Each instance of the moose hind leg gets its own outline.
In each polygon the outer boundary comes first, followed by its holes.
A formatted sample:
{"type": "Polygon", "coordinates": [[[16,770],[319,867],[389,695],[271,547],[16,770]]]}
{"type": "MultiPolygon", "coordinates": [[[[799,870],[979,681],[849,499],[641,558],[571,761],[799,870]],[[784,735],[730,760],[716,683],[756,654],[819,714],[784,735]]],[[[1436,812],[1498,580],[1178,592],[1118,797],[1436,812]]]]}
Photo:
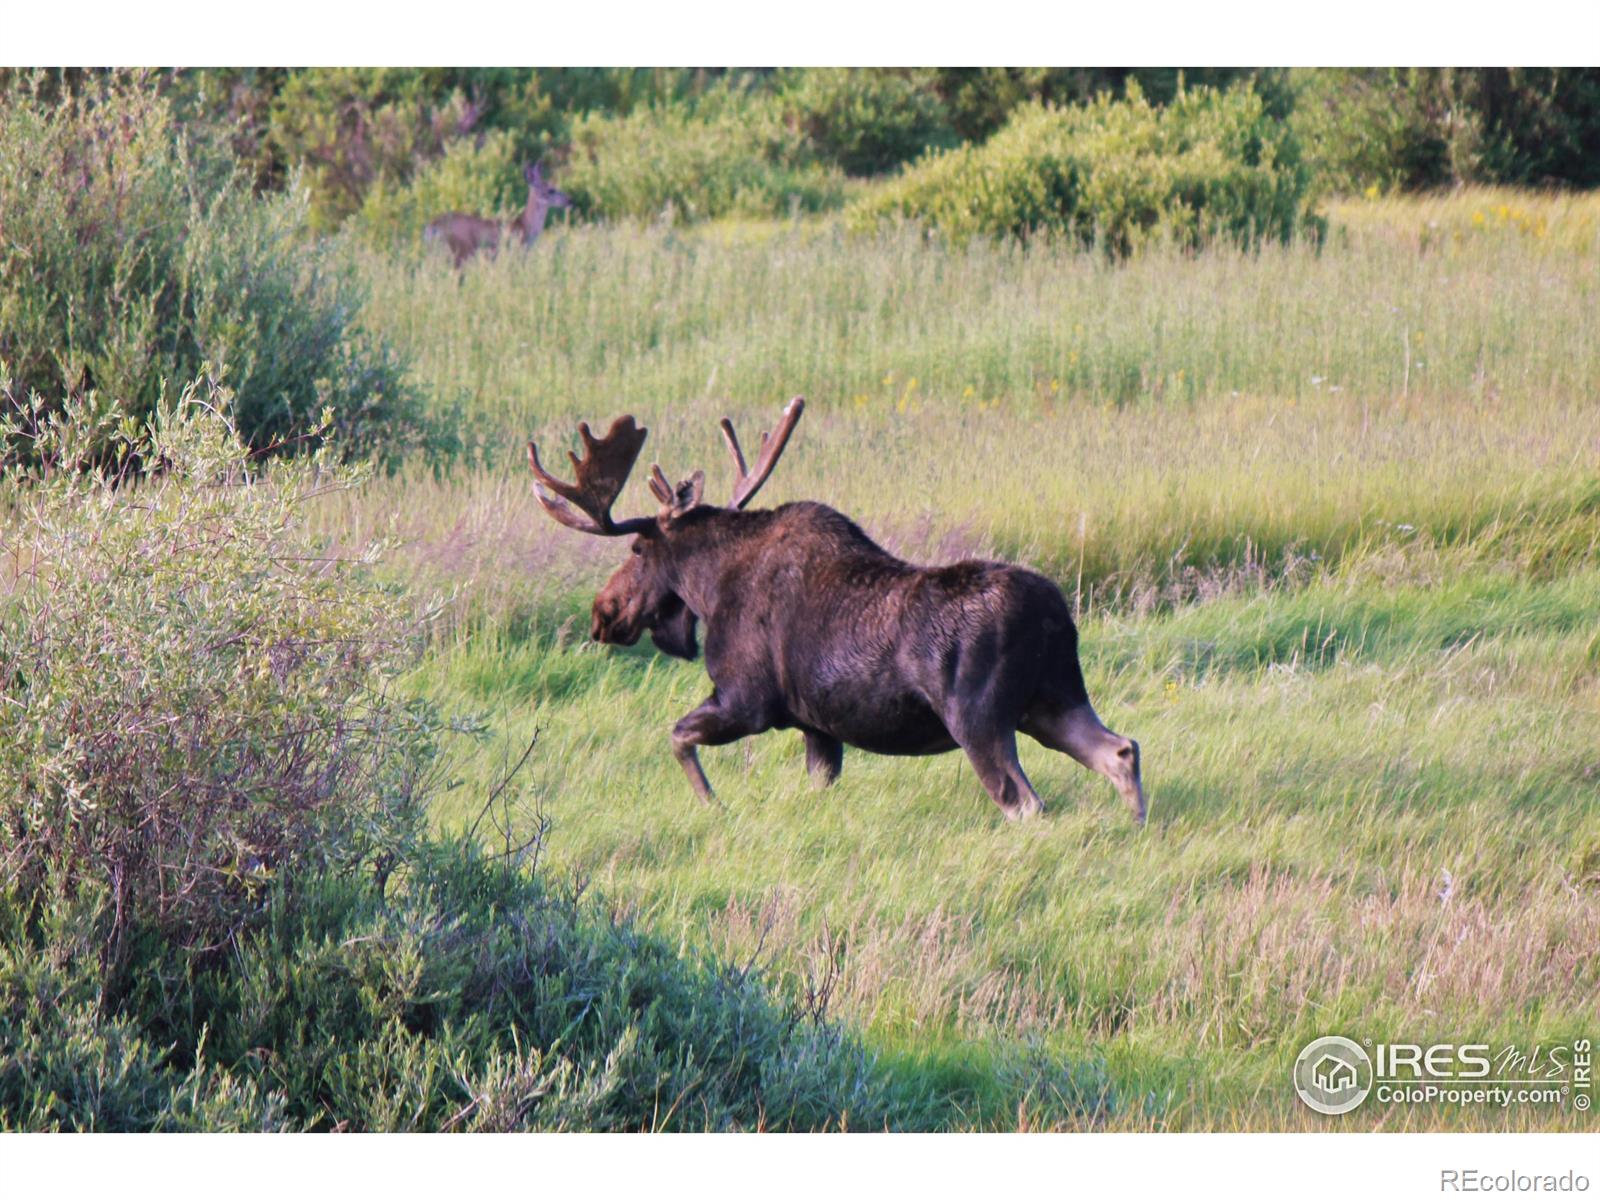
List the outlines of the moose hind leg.
{"type": "Polygon", "coordinates": [[[829,786],[836,781],[842,769],[844,747],[842,742],[825,734],[806,729],[804,736],[807,769],[813,780],[821,787],[829,786]]]}
{"type": "Polygon", "coordinates": [[[1113,783],[1139,824],[1143,824],[1146,817],[1146,802],[1142,786],[1139,746],[1134,740],[1112,732],[1099,719],[1090,704],[1086,702],[1071,707],[1030,713],[1021,726],[1023,731],[1047,747],[1069,755],[1082,765],[1103,775],[1113,783]]]}
{"type": "Polygon", "coordinates": [[[672,731],[673,753],[685,770],[691,785],[700,799],[710,802],[714,795],[697,755],[697,747],[701,745],[723,745],[762,731],[766,727],[725,706],[715,692],[712,697],[677,722],[672,731]]]}
{"type": "Polygon", "coordinates": [[[994,731],[977,732],[957,738],[985,788],[1010,821],[1042,813],[1044,806],[1022,769],[1017,753],[1014,730],[994,731]]]}

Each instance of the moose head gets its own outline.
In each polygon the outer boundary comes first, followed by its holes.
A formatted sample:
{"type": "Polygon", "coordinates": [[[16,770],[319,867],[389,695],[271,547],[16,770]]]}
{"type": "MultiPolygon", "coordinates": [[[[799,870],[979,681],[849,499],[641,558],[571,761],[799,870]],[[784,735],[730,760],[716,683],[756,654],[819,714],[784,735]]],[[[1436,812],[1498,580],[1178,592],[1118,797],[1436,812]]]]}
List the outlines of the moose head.
{"type": "Polygon", "coordinates": [[[630,556],[599,591],[591,609],[591,637],[598,642],[632,646],[646,630],[663,653],[691,660],[698,654],[696,613],[676,590],[688,547],[716,538],[705,519],[710,512],[740,511],[752,500],[775,467],[804,408],[804,397],[795,397],[785,409],[776,432],[762,434],[755,468],[748,467],[731,420],[724,418],[720,425],[735,467],[733,494],[725,510],[704,503],[705,473],[699,469],[674,488],[658,464],[653,465],[648,485],[659,506],[655,516],[614,520],[609,513],[637,461],[647,434],[629,415],[617,418],[603,439],[595,437],[586,422],[578,425],[585,457],[569,452],[577,483],[570,485],[548,474],[539,460],[536,443],[529,441],[528,454],[540,503],[556,521],[585,533],[609,537],[631,537],[630,556]]]}

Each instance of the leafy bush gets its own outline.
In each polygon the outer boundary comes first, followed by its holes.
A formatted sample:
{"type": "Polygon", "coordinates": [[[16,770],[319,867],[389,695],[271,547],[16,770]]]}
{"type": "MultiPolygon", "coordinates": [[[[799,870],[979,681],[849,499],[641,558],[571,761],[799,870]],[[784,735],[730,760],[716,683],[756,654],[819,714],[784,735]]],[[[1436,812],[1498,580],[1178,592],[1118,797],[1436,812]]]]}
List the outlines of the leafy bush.
{"type": "Polygon", "coordinates": [[[372,578],[364,550],[320,546],[305,532],[303,508],[310,496],[349,485],[355,476],[330,461],[327,448],[261,476],[228,424],[229,393],[195,388],[159,409],[146,426],[95,419],[85,402],[72,401],[31,436],[23,430],[38,414],[9,417],[8,437],[32,437],[40,469],[33,479],[10,478],[1,492],[0,558],[14,565],[0,597],[0,872],[33,905],[93,882],[110,902],[98,955],[111,964],[126,952],[125,934],[140,923],[188,945],[222,944],[249,921],[274,877],[313,868],[386,869],[415,837],[440,725],[428,706],[391,696],[384,684],[414,653],[408,605],[372,578]],[[140,483],[86,467],[108,445],[118,473],[140,461],[155,469],[140,483]]]}
{"type": "Polygon", "coordinates": [[[243,935],[227,959],[195,959],[154,938],[141,940],[136,988],[107,1012],[97,1005],[94,955],[74,955],[71,921],[21,921],[11,905],[0,919],[0,1129],[105,1129],[592,1130],[883,1127],[890,1105],[865,1053],[837,1030],[772,1002],[754,973],[688,960],[567,888],[553,894],[531,874],[486,861],[466,844],[427,846],[387,897],[362,880],[325,875],[272,889],[265,925],[243,935]]]}
{"type": "Polygon", "coordinates": [[[916,68],[908,73],[942,100],[949,122],[963,140],[982,141],[999,130],[1017,109],[1027,104],[1061,106],[1085,104],[1101,96],[1117,98],[1134,89],[1158,104],[1167,104],[1183,92],[1186,84],[1221,88],[1243,81],[1262,93],[1274,115],[1284,115],[1289,109],[1277,68],[987,67],[916,68]]]}
{"type": "MultiPolygon", "coordinates": [[[[13,891],[0,891],[0,1130],[90,1130],[259,1131],[285,1128],[281,1099],[253,1083],[210,1069],[202,1045],[190,1049],[188,1069],[174,1068],[171,1048],[156,1047],[128,1015],[106,1011],[105,976],[94,941],[84,936],[85,927],[94,925],[92,906],[69,905],[43,910],[30,922],[30,906],[13,891]]],[[[158,968],[148,960],[139,965],[158,968]]]]}
{"type": "Polygon", "coordinates": [[[1296,96],[1293,123],[1325,186],[1350,191],[1373,187],[1383,190],[1426,188],[1468,183],[1546,184],[1563,183],[1587,187],[1600,184],[1600,70],[1589,68],[1362,68],[1354,69],[1308,69],[1294,73],[1296,96]]]}
{"type": "Polygon", "coordinates": [[[1349,192],[1372,186],[1382,190],[1436,185],[1448,177],[1448,155],[1443,141],[1434,136],[1417,96],[1401,87],[1382,86],[1375,75],[1318,70],[1303,73],[1292,122],[1320,183],[1331,190],[1349,192]]]}
{"type": "Polygon", "coordinates": [[[951,147],[957,140],[946,119],[943,104],[933,92],[902,73],[878,69],[822,68],[787,71],[782,88],[783,106],[824,157],[851,175],[877,174],[892,169],[931,147],[951,147]]]}
{"type": "MultiPolygon", "coordinates": [[[[167,381],[194,378],[204,362],[214,364],[235,391],[234,421],[252,446],[266,446],[303,431],[326,404],[335,406],[347,448],[394,450],[423,429],[416,397],[405,383],[403,365],[386,347],[364,335],[355,322],[362,298],[353,277],[300,237],[304,201],[293,194],[256,201],[225,149],[186,140],[175,126],[167,101],[138,76],[116,75],[45,106],[25,81],[0,94],[0,358],[10,365],[0,385],[22,399],[36,391],[46,402],[40,413],[54,412],[66,396],[91,396],[108,411],[141,420],[151,412],[167,381]]],[[[13,440],[0,451],[14,457],[22,447],[13,440]]]]}
{"type": "Polygon", "coordinates": [[[311,198],[309,217],[313,230],[330,231],[361,207],[370,188],[378,185],[401,186],[409,180],[416,164],[439,157],[447,143],[474,130],[482,110],[459,90],[432,89],[424,72],[401,68],[314,68],[291,73],[271,103],[270,137],[285,159],[304,168],[311,198]]]}
{"type": "Polygon", "coordinates": [[[597,217],[655,219],[668,211],[674,218],[697,219],[724,216],[782,216],[794,209],[816,211],[838,206],[843,201],[843,174],[819,162],[808,137],[785,121],[782,104],[774,97],[720,88],[694,104],[672,103],[644,106],[624,116],[589,114],[575,120],[572,127],[573,156],[560,179],[579,211],[597,217]]]}
{"type": "Polygon", "coordinates": [[[419,189],[416,208],[430,207],[439,189],[451,198],[447,205],[485,214],[509,202],[523,163],[538,160],[569,139],[569,125],[578,114],[594,111],[623,114],[649,104],[691,100],[711,88],[751,83],[762,74],[715,68],[224,68],[174,71],[161,80],[184,120],[227,142],[248,167],[259,190],[280,186],[297,169],[310,195],[310,221],[318,231],[331,231],[359,212],[369,236],[413,235],[410,190],[419,189]],[[462,188],[461,166],[485,150],[495,162],[507,157],[519,170],[503,177],[492,168],[468,170],[474,182],[462,188]],[[425,180],[445,156],[460,160],[444,169],[449,182],[425,180]]]}
{"type": "Polygon", "coordinates": [[[1265,239],[1289,240],[1301,231],[1321,228],[1308,208],[1309,174],[1286,127],[1268,116],[1263,97],[1243,86],[1223,92],[1202,88],[1184,92],[1165,108],[1153,107],[1133,84],[1128,99],[1116,102],[1104,96],[1079,109],[1025,105],[990,142],[926,156],[894,181],[859,201],[849,213],[855,227],[870,227],[889,217],[910,218],[958,240],[977,235],[1063,234],[1086,244],[1100,241],[1112,252],[1125,254],[1155,237],[1191,247],[1221,236],[1248,246],[1265,239]]]}

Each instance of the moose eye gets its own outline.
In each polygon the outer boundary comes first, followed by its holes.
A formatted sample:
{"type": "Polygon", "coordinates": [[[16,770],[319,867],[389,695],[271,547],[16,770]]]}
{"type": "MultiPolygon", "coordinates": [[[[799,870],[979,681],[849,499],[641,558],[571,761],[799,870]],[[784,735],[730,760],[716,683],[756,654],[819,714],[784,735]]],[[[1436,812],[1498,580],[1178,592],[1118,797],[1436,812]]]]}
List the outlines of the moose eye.
{"type": "Polygon", "coordinates": [[[631,553],[636,556],[642,555],[642,546],[636,543],[631,548],[631,553]]]}

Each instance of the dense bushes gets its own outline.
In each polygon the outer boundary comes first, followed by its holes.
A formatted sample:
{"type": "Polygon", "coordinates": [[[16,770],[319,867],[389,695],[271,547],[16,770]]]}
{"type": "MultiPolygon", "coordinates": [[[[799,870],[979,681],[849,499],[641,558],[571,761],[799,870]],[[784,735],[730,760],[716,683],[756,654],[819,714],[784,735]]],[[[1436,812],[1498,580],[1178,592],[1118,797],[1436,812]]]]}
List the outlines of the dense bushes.
{"type": "Polygon", "coordinates": [[[1060,234],[1123,254],[1154,238],[1191,246],[1222,236],[1247,246],[1267,238],[1285,241],[1319,224],[1308,208],[1309,173],[1285,127],[1268,116],[1261,96],[1241,87],[1224,93],[1202,88],[1183,93],[1163,109],[1153,105],[1134,87],[1125,102],[1102,98],[1081,108],[1024,107],[987,143],[929,155],[894,182],[858,202],[851,211],[852,223],[866,228],[889,216],[920,221],[948,236],[1060,234]]]}
{"type": "Polygon", "coordinates": [[[529,194],[523,173],[523,158],[512,136],[497,130],[476,139],[459,139],[449,143],[441,156],[419,167],[409,183],[402,185],[381,179],[366,191],[354,221],[361,235],[379,250],[418,240],[426,223],[448,212],[506,216],[521,210],[529,194]]]}
{"type": "MultiPolygon", "coordinates": [[[[138,76],[111,76],[48,104],[23,80],[0,92],[0,359],[8,368],[0,387],[22,400],[37,392],[49,413],[67,396],[93,397],[108,410],[140,420],[151,412],[166,381],[191,379],[209,362],[235,392],[234,421],[253,446],[266,446],[303,430],[325,405],[334,405],[347,447],[394,449],[421,426],[396,356],[361,332],[356,321],[361,296],[351,276],[303,237],[304,203],[293,193],[256,200],[226,147],[187,138],[175,125],[168,101],[138,76]]],[[[13,457],[22,448],[13,440],[0,450],[13,457]]]]}
{"type": "Polygon", "coordinates": [[[889,171],[931,147],[950,148],[957,140],[939,98],[931,90],[903,74],[891,71],[848,68],[819,68],[786,72],[782,87],[783,106],[791,121],[803,130],[819,154],[851,175],[869,175],[889,171]]]}
{"type": "Polygon", "coordinates": [[[1281,72],[1274,69],[1236,68],[1024,67],[944,67],[913,69],[908,73],[940,99],[949,123],[963,140],[981,141],[998,131],[1018,108],[1032,103],[1062,106],[1086,103],[1100,96],[1121,97],[1131,86],[1160,105],[1168,102],[1183,90],[1185,85],[1223,87],[1240,81],[1255,87],[1271,99],[1270,108],[1279,116],[1283,108],[1281,72]]]}
{"type": "MultiPolygon", "coordinates": [[[[563,119],[531,71],[499,68],[474,70],[391,68],[311,68],[292,72],[273,95],[267,132],[271,148],[286,164],[303,166],[310,201],[309,216],[312,229],[329,231],[379,198],[404,193],[446,155],[458,159],[492,139],[495,159],[511,163],[509,169],[481,171],[482,181],[449,195],[450,202],[489,212],[511,199],[521,178],[521,162],[538,158],[563,126],[563,119]]],[[[424,204],[438,199],[424,194],[424,204]]]]}
{"type": "MultiPolygon", "coordinates": [[[[195,69],[149,75],[148,83],[169,98],[192,142],[225,148],[257,193],[282,191],[294,177],[306,191],[309,228],[324,233],[350,224],[375,243],[413,242],[426,220],[448,209],[507,214],[521,204],[520,166],[544,158],[558,185],[576,187],[580,207],[561,219],[638,219],[781,215],[839,207],[855,190],[844,181],[889,173],[927,150],[966,144],[970,151],[1042,107],[1076,111],[1126,99],[1162,110],[1210,88],[1245,90],[1257,98],[1267,122],[1291,124],[1319,190],[1415,188],[1465,182],[1592,185],[1600,181],[1600,71],[1591,68],[1353,69],[1194,68],[849,68],[790,69],[588,68],[390,68],[195,69]]],[[[51,99],[86,95],[105,85],[102,73],[78,70],[54,73],[44,82],[51,99]]],[[[0,89],[18,74],[0,69],[0,89]]]]}
{"type": "MultiPolygon", "coordinates": [[[[36,899],[93,885],[111,906],[98,956],[113,966],[136,923],[191,946],[224,943],[255,913],[264,887],[278,875],[322,868],[384,869],[415,836],[439,723],[427,708],[390,695],[384,682],[410,660],[411,618],[401,599],[372,579],[360,548],[320,547],[302,532],[307,498],[348,484],[351,477],[322,451],[260,478],[228,425],[229,393],[189,390],[178,402],[161,405],[146,428],[98,423],[85,403],[72,401],[31,439],[40,468],[35,479],[11,478],[0,500],[6,512],[0,554],[21,567],[0,599],[0,872],[36,899]],[[156,469],[136,485],[82,469],[100,453],[110,457],[113,476],[137,460],[156,469]]],[[[15,416],[7,435],[26,438],[15,416]]]]}
{"type": "Polygon", "coordinates": [[[1323,185],[1335,189],[1414,189],[1468,183],[1600,185],[1600,70],[1589,68],[1359,68],[1296,71],[1294,124],[1323,185]]]}
{"type": "MultiPolygon", "coordinates": [[[[377,242],[415,238],[428,219],[454,209],[482,214],[504,213],[522,206],[522,166],[571,141],[573,123],[589,112],[621,118],[641,108],[689,104],[705,90],[718,88],[727,71],[675,68],[588,68],[542,71],[524,68],[388,68],[309,68],[261,81],[271,94],[259,145],[284,168],[304,166],[312,228],[331,231],[353,216],[362,234],[377,242]]],[[[185,96],[204,91],[204,73],[190,72],[178,81],[185,96]]],[[[217,109],[218,98],[194,107],[217,109]]]]}
{"type": "Polygon", "coordinates": [[[779,99],[725,88],[691,103],[649,105],[624,115],[587,114],[573,122],[571,159],[559,180],[580,212],[593,216],[655,219],[666,213],[679,220],[726,216],[770,216],[835,207],[843,200],[844,175],[820,160],[806,135],[787,120],[779,99]]]}
{"type": "Polygon", "coordinates": [[[487,862],[467,845],[427,846],[386,898],[364,881],[322,875],[271,889],[260,926],[241,936],[227,959],[198,959],[155,937],[138,940],[133,987],[118,1002],[104,1002],[94,955],[74,953],[74,927],[55,912],[27,922],[16,905],[0,904],[0,1129],[592,1130],[882,1127],[891,1115],[886,1095],[861,1048],[834,1029],[770,1001],[756,975],[680,957],[567,887],[553,893],[528,873],[487,862]]]}

